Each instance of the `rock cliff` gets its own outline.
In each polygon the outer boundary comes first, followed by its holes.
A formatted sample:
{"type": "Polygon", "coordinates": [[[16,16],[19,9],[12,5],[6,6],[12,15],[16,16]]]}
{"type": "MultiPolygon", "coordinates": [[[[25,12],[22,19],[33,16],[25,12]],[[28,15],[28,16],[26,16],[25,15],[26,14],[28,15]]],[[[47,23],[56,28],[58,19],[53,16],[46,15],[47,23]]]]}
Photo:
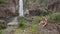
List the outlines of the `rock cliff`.
{"type": "MultiPolygon", "coordinates": [[[[4,4],[0,3],[0,18],[4,20],[6,20],[7,18],[7,20],[11,18],[12,17],[18,16],[17,15],[18,10],[17,12],[18,8],[18,0],[4,0],[7,2],[3,5],[4,4]]],[[[3,1],[2,0],[2,2],[3,2],[3,1]]]]}
{"type": "Polygon", "coordinates": [[[42,8],[42,7],[47,9],[50,10],[57,12],[60,12],[60,0],[24,0],[24,8],[27,9],[37,9],[42,8]]]}

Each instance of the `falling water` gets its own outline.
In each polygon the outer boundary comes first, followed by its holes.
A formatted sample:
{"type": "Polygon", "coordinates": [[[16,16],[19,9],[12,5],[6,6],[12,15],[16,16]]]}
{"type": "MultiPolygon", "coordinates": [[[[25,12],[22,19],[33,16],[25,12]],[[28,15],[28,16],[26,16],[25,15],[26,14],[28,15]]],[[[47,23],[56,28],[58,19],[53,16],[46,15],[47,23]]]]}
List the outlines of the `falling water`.
{"type": "Polygon", "coordinates": [[[19,16],[23,16],[23,0],[19,0],[19,16]]]}

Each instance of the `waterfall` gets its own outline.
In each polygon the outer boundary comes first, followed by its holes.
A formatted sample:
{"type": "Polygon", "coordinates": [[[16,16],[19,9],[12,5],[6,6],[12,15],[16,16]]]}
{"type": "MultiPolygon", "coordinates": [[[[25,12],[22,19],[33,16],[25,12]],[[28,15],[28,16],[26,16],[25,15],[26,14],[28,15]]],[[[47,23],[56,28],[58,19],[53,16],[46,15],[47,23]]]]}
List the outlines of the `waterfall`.
{"type": "Polygon", "coordinates": [[[19,16],[23,16],[23,0],[19,0],[19,16]]]}

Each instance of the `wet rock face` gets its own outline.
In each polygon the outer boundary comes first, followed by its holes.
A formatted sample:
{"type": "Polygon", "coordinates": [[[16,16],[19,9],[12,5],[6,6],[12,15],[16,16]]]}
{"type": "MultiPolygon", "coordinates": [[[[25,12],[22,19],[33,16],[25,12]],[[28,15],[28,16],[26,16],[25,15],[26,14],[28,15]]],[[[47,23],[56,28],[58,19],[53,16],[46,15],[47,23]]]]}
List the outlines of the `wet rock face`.
{"type": "Polygon", "coordinates": [[[25,1],[24,6],[25,4],[24,9],[28,8],[26,9],[37,9],[43,7],[53,11],[60,12],[60,0],[27,0],[29,1],[25,0],[23,1],[25,1]],[[27,5],[27,3],[28,3],[28,4],[27,5]]]}
{"type": "Polygon", "coordinates": [[[19,0],[7,0],[6,6],[4,7],[0,6],[0,19],[10,21],[8,20],[13,20],[10,18],[17,16],[16,12],[18,3],[17,1],[19,0]]]}
{"type": "Polygon", "coordinates": [[[11,18],[16,16],[16,14],[5,8],[6,9],[0,8],[0,20],[4,20],[8,22],[12,20],[13,19],[11,18]]]}
{"type": "Polygon", "coordinates": [[[42,15],[39,9],[35,9],[33,10],[34,9],[26,11],[24,13],[25,16],[38,16],[42,15]]]}
{"type": "Polygon", "coordinates": [[[36,9],[37,10],[29,10],[29,14],[33,16],[39,16],[40,14],[40,10],[36,9]]]}
{"type": "Polygon", "coordinates": [[[17,9],[18,1],[19,0],[7,0],[7,6],[6,6],[11,12],[15,13],[17,9]]]}
{"type": "Polygon", "coordinates": [[[16,14],[7,9],[0,8],[0,18],[3,17],[12,17],[16,15],[16,14]]]}
{"type": "Polygon", "coordinates": [[[60,34],[59,32],[60,32],[55,24],[48,23],[45,27],[42,27],[40,24],[38,27],[37,34],[60,34]]]}
{"type": "Polygon", "coordinates": [[[24,13],[25,16],[45,16],[49,14],[49,13],[44,11],[44,10],[37,9],[34,9],[26,11],[24,13]]]}
{"type": "Polygon", "coordinates": [[[0,17],[11,17],[16,15],[16,12],[17,8],[16,8],[18,4],[18,0],[7,0],[7,2],[5,3],[7,3],[5,7],[0,6],[0,17]]]}

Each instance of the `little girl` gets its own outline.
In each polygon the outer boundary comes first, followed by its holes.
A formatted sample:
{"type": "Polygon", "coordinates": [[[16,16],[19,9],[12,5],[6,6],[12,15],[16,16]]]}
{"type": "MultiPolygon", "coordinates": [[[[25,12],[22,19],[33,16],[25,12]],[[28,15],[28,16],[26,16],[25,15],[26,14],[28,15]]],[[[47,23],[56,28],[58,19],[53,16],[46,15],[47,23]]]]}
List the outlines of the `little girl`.
{"type": "Polygon", "coordinates": [[[44,17],[42,17],[42,19],[40,23],[40,25],[44,26],[43,27],[47,25],[47,19],[44,17]]]}

